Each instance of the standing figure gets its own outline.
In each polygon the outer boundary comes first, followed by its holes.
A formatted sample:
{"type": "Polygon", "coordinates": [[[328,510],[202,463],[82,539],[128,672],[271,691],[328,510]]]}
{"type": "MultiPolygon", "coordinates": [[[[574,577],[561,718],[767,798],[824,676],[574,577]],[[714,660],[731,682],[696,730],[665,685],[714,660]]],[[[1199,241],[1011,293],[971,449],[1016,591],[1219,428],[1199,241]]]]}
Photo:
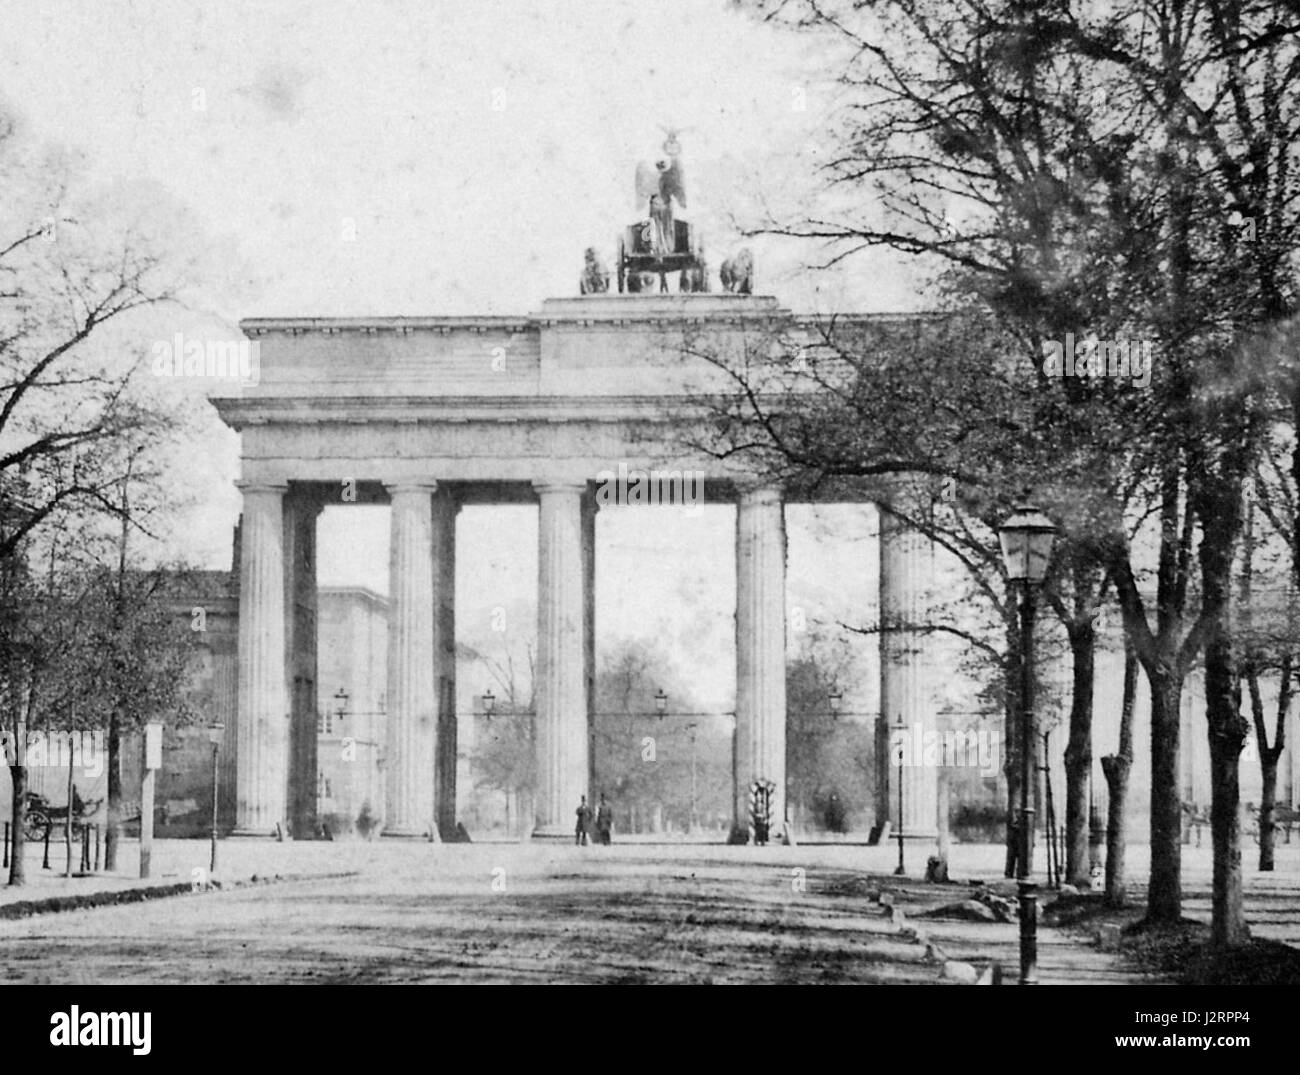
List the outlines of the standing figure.
{"type": "Polygon", "coordinates": [[[581,846],[588,844],[588,834],[591,827],[592,811],[588,803],[584,794],[576,811],[575,845],[581,846]]]}
{"type": "Polygon", "coordinates": [[[637,208],[645,208],[651,225],[649,238],[652,252],[659,256],[676,252],[675,210],[687,207],[683,167],[680,159],[681,147],[674,131],[668,131],[668,136],[663,145],[665,156],[653,162],[643,161],[637,165],[635,181],[637,208]]]}
{"type": "Polygon", "coordinates": [[[604,293],[608,291],[609,283],[609,272],[593,247],[587,247],[584,256],[584,267],[580,282],[580,291],[582,295],[604,293]]]}
{"type": "Polygon", "coordinates": [[[612,824],[612,809],[607,801],[606,796],[602,793],[599,806],[596,815],[596,826],[598,841],[601,845],[609,846],[611,842],[612,824]]]}

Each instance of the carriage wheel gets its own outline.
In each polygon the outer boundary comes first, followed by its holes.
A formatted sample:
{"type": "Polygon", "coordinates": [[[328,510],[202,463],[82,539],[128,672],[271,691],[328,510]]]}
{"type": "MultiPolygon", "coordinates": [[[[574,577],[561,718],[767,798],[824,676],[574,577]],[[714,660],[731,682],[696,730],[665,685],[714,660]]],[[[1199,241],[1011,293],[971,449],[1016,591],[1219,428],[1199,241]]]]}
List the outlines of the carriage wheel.
{"type": "Polygon", "coordinates": [[[37,810],[29,810],[25,820],[24,833],[28,840],[36,841],[42,838],[52,822],[44,812],[37,810]]]}

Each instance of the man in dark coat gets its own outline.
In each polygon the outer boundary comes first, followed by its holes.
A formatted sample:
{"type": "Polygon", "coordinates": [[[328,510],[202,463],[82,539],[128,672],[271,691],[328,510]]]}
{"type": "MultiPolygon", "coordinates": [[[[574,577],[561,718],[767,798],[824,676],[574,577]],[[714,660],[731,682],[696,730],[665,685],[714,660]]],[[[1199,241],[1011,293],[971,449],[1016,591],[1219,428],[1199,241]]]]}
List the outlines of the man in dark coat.
{"type": "Polygon", "coordinates": [[[588,841],[588,834],[591,828],[592,812],[584,794],[576,811],[575,845],[586,845],[588,841]]]}
{"type": "Polygon", "coordinates": [[[599,806],[596,815],[596,827],[598,842],[603,845],[607,846],[611,844],[612,821],[612,810],[604,794],[602,793],[599,806]]]}

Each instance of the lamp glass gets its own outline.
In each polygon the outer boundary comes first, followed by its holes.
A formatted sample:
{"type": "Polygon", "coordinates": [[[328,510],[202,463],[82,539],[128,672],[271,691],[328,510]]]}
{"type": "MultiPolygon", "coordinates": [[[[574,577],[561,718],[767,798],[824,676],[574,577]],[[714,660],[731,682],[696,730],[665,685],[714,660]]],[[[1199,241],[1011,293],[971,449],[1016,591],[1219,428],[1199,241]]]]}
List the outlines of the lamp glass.
{"type": "Polygon", "coordinates": [[[1045,577],[1050,560],[1056,527],[1043,513],[1028,505],[1020,505],[999,529],[999,537],[1004,564],[1010,581],[1040,583],[1045,577]]]}

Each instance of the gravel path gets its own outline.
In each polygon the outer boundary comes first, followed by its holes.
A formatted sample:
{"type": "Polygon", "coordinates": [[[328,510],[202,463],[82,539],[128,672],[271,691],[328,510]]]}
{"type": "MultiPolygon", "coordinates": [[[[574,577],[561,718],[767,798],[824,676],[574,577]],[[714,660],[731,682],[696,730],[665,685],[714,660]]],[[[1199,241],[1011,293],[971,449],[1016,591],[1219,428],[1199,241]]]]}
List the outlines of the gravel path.
{"type": "MultiPolygon", "coordinates": [[[[244,872],[261,856],[285,873],[358,871],[357,876],[285,882],[0,923],[0,981],[31,983],[478,982],[631,982],[930,983],[940,979],[944,957],[983,966],[998,958],[1015,977],[1016,925],[917,920],[914,913],[967,895],[964,886],[935,887],[875,873],[879,849],[840,847],[757,848],[621,845],[578,849],[560,845],[271,845],[231,843],[230,859],[244,872]],[[883,888],[907,917],[901,930],[877,899],[883,888]]],[[[1043,929],[1040,940],[1043,981],[1143,981],[1118,960],[1056,930],[1043,929]]],[[[175,851],[178,868],[194,856],[192,846],[175,851]]]]}

